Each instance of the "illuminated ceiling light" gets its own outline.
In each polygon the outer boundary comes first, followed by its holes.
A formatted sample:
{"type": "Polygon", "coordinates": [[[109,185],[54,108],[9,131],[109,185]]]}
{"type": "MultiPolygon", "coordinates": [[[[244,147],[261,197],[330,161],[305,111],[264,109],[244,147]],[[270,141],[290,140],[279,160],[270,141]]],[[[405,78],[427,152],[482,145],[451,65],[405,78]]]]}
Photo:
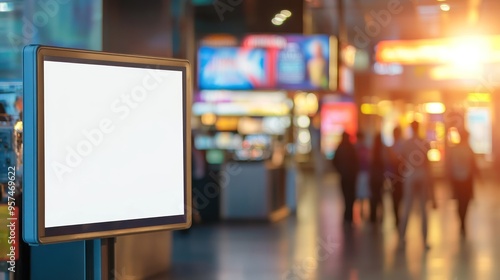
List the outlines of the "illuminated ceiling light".
{"type": "Polygon", "coordinates": [[[284,20],[280,18],[275,18],[277,17],[273,18],[274,21],[282,23],[284,22],[284,20]]]}
{"type": "Polygon", "coordinates": [[[283,21],[287,19],[287,17],[281,14],[276,14],[274,18],[277,18],[275,19],[283,21]]]}
{"type": "Polygon", "coordinates": [[[446,4],[441,4],[440,7],[441,10],[446,12],[450,10],[450,5],[446,4]]]}
{"type": "Polygon", "coordinates": [[[278,20],[275,18],[273,18],[271,22],[273,23],[273,24],[278,26],[283,24],[283,21],[278,20]]]}
{"type": "Polygon", "coordinates": [[[429,103],[425,103],[424,106],[426,112],[430,114],[440,114],[444,113],[446,109],[444,104],[439,102],[431,102],[429,103]]]}
{"type": "Polygon", "coordinates": [[[288,10],[283,10],[279,13],[282,15],[288,18],[289,17],[293,14],[288,10]]]}

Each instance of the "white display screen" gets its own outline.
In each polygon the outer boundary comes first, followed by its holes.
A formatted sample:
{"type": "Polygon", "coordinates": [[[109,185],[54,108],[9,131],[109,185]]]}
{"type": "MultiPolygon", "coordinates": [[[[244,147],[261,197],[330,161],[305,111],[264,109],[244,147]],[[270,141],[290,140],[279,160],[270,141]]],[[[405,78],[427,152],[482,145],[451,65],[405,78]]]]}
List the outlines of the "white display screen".
{"type": "Polygon", "coordinates": [[[184,151],[183,72],[179,70],[151,69],[130,66],[102,65],[87,63],[45,60],[43,68],[44,152],[44,207],[45,228],[51,228],[184,215],[185,188],[184,151]]]}

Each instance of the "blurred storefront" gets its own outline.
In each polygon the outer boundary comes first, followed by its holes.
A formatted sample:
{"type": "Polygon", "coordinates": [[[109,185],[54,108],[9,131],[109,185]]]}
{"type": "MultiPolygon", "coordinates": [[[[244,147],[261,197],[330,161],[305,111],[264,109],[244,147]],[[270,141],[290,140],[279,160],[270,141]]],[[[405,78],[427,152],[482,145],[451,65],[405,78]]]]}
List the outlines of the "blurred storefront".
{"type": "MultiPolygon", "coordinates": [[[[314,154],[320,154],[319,122],[312,121],[319,118],[320,99],[324,94],[336,89],[337,73],[336,40],[325,35],[300,35],[256,34],[239,37],[221,34],[212,34],[201,39],[197,59],[197,79],[198,89],[193,106],[194,120],[194,138],[195,148],[204,151],[208,165],[224,165],[233,161],[245,166],[251,162],[254,168],[257,162],[267,170],[278,168],[283,170],[281,177],[290,179],[279,181],[287,187],[277,192],[272,190],[269,192],[283,196],[288,196],[286,206],[293,210],[295,197],[293,182],[294,171],[298,163],[300,167],[314,166],[314,154]]],[[[231,210],[225,210],[223,200],[221,212],[227,219],[232,217],[231,210]]],[[[228,187],[226,197],[231,194],[228,187]]],[[[242,195],[240,191],[232,195],[242,195]]],[[[249,166],[245,171],[252,170],[249,166]]]]}
{"type": "MultiPolygon", "coordinates": [[[[372,83],[373,87],[372,95],[377,96],[379,102],[383,101],[392,105],[391,116],[380,112],[370,112],[379,115],[380,125],[390,143],[390,131],[396,126],[407,127],[410,121],[417,120],[424,124],[421,132],[432,145],[428,158],[442,168],[437,168],[437,173],[442,174],[447,147],[456,142],[456,130],[465,129],[470,132],[470,144],[483,164],[500,161],[500,147],[495,144],[499,138],[492,129],[499,120],[499,115],[494,113],[498,106],[498,79],[493,78],[500,69],[500,50],[499,46],[500,36],[477,36],[475,37],[450,38],[408,41],[381,41],[376,49],[372,83]]],[[[371,102],[364,106],[373,106],[377,103],[371,102]]]]}

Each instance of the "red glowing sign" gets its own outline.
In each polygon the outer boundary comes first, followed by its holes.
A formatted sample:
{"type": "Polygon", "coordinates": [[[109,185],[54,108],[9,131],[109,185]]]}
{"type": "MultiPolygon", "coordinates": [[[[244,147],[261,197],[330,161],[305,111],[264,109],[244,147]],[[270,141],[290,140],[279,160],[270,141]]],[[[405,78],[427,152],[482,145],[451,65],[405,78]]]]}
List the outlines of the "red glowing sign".
{"type": "Polygon", "coordinates": [[[353,142],[356,140],[357,124],[357,108],[355,104],[350,102],[338,102],[334,103],[326,103],[321,106],[321,144],[323,152],[328,156],[333,156],[333,154],[340,141],[341,136],[344,131],[350,134],[353,142]]]}

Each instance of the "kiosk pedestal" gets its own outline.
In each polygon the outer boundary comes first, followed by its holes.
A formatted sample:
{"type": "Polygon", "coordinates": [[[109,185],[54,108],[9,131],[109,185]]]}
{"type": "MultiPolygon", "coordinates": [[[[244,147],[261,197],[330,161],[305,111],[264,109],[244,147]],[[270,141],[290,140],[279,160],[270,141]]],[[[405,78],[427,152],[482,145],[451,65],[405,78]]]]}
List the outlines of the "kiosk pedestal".
{"type": "Polygon", "coordinates": [[[163,231],[142,234],[122,236],[116,238],[115,249],[115,270],[114,275],[116,280],[125,279],[129,280],[138,279],[146,279],[164,272],[168,270],[170,266],[172,241],[172,233],[163,231]]]}
{"type": "Polygon", "coordinates": [[[230,174],[230,178],[226,178],[225,186],[222,187],[221,200],[221,215],[223,219],[230,220],[239,220],[243,219],[252,220],[264,220],[275,221],[285,217],[289,214],[289,209],[286,204],[286,170],[284,165],[274,165],[269,162],[232,162],[222,168],[222,174],[230,174]],[[236,173],[224,170],[230,166],[237,166],[240,171],[236,173]]]}

